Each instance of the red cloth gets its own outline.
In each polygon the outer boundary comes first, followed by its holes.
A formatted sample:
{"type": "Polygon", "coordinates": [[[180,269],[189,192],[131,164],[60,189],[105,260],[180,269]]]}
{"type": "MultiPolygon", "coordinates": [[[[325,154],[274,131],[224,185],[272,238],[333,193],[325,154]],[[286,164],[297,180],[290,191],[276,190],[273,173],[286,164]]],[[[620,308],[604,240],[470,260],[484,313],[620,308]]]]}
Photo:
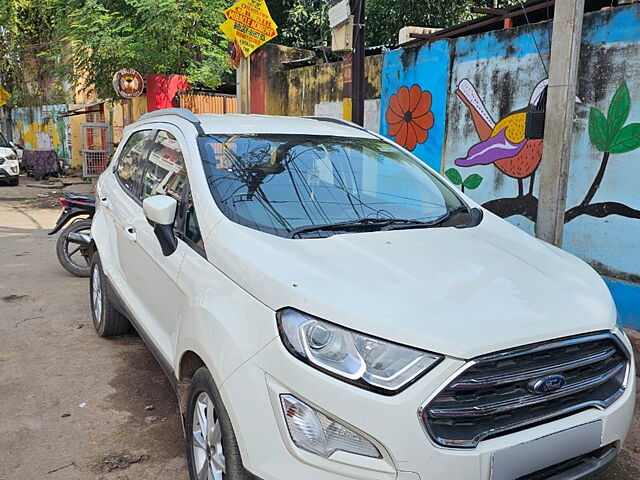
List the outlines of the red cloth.
{"type": "Polygon", "coordinates": [[[148,112],[165,108],[174,108],[172,101],[176,94],[180,90],[187,90],[189,87],[186,77],[178,75],[148,75],[146,81],[147,103],[147,108],[148,112]]]}

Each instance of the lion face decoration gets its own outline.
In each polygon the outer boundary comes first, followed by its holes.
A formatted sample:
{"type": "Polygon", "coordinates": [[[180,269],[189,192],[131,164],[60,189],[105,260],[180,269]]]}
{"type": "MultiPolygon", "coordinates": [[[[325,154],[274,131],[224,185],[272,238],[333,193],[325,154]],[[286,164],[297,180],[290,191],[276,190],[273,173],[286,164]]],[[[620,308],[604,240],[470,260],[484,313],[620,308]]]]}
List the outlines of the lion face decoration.
{"type": "Polygon", "coordinates": [[[130,69],[119,70],[114,76],[113,81],[114,88],[121,97],[128,98],[136,97],[142,94],[144,86],[144,81],[141,75],[137,71],[130,69]]]}

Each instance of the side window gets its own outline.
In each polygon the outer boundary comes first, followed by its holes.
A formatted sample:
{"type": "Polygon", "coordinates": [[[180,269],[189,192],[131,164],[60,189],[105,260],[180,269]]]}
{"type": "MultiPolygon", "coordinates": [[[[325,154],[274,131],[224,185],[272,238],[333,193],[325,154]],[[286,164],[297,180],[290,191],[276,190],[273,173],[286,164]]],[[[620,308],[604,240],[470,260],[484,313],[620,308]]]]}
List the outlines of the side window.
{"type": "Polygon", "coordinates": [[[129,138],[124,146],[116,167],[116,173],[127,190],[135,195],[144,164],[143,155],[150,136],[150,130],[144,130],[133,133],[129,138]]]}
{"type": "Polygon", "coordinates": [[[200,248],[204,249],[204,244],[202,238],[200,229],[195,211],[192,204],[187,213],[185,228],[185,236],[189,239],[200,248]]]}
{"type": "Polygon", "coordinates": [[[171,196],[180,202],[186,181],[186,172],[183,155],[179,144],[175,137],[170,133],[159,129],[151,145],[150,150],[142,178],[142,184],[140,196],[141,200],[151,195],[163,194],[171,196]]]}
{"type": "Polygon", "coordinates": [[[204,245],[192,198],[191,194],[189,191],[185,212],[184,233],[185,237],[195,244],[197,246],[204,250],[204,245]]]}

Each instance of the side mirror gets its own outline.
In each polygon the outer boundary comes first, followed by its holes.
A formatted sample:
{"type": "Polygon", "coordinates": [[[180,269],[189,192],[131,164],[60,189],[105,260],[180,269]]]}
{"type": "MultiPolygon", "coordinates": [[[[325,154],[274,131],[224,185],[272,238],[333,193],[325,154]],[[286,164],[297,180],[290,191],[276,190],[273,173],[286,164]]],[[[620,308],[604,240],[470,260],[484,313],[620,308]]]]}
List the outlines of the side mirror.
{"type": "Polygon", "coordinates": [[[162,252],[165,256],[170,256],[177,248],[177,240],[174,233],[173,228],[177,207],[177,202],[174,198],[164,195],[157,195],[148,197],[143,200],[143,211],[146,218],[154,229],[154,232],[161,246],[162,252]]]}

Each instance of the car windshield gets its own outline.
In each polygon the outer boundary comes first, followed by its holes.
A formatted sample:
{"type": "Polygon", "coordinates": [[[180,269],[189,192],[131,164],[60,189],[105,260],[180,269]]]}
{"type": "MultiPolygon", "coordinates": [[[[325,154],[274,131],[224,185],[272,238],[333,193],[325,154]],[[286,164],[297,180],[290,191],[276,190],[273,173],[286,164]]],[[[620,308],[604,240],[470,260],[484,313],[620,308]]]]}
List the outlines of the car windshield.
{"type": "Polygon", "coordinates": [[[303,236],[324,236],[357,231],[369,231],[397,225],[436,226],[437,221],[452,212],[467,211],[466,206],[456,194],[420,162],[393,145],[375,138],[358,138],[327,136],[257,134],[253,135],[211,135],[199,137],[199,145],[209,186],[214,199],[226,216],[233,221],[258,230],[286,237],[303,236]]]}

